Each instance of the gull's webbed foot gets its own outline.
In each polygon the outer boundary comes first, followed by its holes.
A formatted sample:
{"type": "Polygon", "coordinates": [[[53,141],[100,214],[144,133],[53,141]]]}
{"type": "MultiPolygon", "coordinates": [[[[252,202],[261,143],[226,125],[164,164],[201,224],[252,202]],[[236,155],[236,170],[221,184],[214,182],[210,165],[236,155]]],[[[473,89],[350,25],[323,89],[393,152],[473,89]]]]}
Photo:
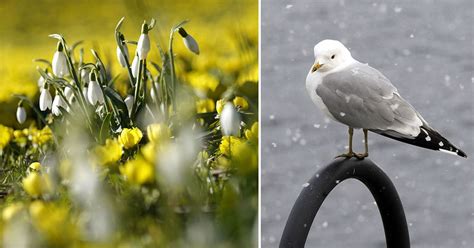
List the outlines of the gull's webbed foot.
{"type": "Polygon", "coordinates": [[[344,158],[348,159],[356,156],[358,155],[353,152],[347,152],[349,153],[344,153],[337,156],[334,158],[344,158]]]}

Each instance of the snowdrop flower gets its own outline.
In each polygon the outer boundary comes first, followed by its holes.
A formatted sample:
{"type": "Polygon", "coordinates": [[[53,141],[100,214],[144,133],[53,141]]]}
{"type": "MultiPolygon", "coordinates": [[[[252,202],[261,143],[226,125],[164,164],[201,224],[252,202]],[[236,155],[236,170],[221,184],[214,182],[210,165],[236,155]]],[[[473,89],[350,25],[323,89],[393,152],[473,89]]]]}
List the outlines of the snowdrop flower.
{"type": "Polygon", "coordinates": [[[23,124],[25,122],[27,115],[25,110],[23,106],[22,107],[22,103],[20,103],[17,108],[16,115],[17,120],[19,124],[23,124]]]}
{"type": "Polygon", "coordinates": [[[71,103],[74,96],[74,94],[72,88],[70,86],[66,86],[64,90],[64,94],[66,99],[67,99],[67,101],[71,103]]]}
{"type": "Polygon", "coordinates": [[[44,77],[42,76],[40,76],[37,82],[38,86],[38,88],[41,88],[39,89],[43,88],[45,81],[44,77]]]}
{"type": "Polygon", "coordinates": [[[141,34],[138,41],[137,50],[138,55],[140,59],[141,60],[146,59],[147,56],[149,51],[150,51],[150,42],[148,34],[148,26],[145,22],[142,26],[142,29],[141,34]]]}
{"type": "Polygon", "coordinates": [[[136,54],[132,62],[131,69],[133,77],[137,77],[139,69],[139,59],[138,54],[136,54]]]}
{"type": "Polygon", "coordinates": [[[85,69],[82,69],[80,75],[81,75],[81,79],[84,84],[85,85],[89,83],[89,70],[85,69]]]}
{"type": "Polygon", "coordinates": [[[63,46],[61,42],[58,42],[57,50],[53,56],[52,65],[53,72],[56,76],[61,77],[67,76],[69,74],[66,55],[63,50],[63,46]]]}
{"type": "MultiPolygon", "coordinates": [[[[122,53],[119,46],[117,46],[116,53],[117,53],[117,57],[119,62],[122,67],[126,67],[127,65],[127,60],[129,56],[129,53],[127,45],[124,42],[123,50],[124,48],[124,54],[122,54],[122,53]]],[[[125,36],[121,35],[120,38],[121,41],[123,41],[125,36]]]]}
{"type": "Polygon", "coordinates": [[[132,108],[134,100],[134,97],[132,95],[128,95],[125,99],[124,101],[128,110],[129,114],[130,116],[131,114],[132,108]]]}
{"type": "Polygon", "coordinates": [[[63,100],[60,96],[59,94],[56,94],[53,101],[52,106],[52,113],[56,116],[58,116],[62,114],[60,107],[62,108],[66,108],[67,106],[63,100]]]}
{"type": "Polygon", "coordinates": [[[102,104],[104,103],[104,99],[101,87],[97,81],[96,82],[96,77],[94,72],[91,72],[90,76],[90,80],[87,91],[87,98],[91,105],[96,105],[97,103],[102,104]]]}
{"type": "Polygon", "coordinates": [[[184,44],[185,45],[187,49],[196,54],[199,55],[199,53],[200,53],[198,44],[194,38],[186,32],[183,28],[179,28],[178,31],[179,33],[182,37],[184,44]]]}
{"type": "Polygon", "coordinates": [[[48,89],[44,88],[41,91],[40,97],[39,100],[39,106],[41,111],[44,111],[48,109],[51,109],[52,105],[52,97],[48,89]]]}
{"type": "Polygon", "coordinates": [[[240,125],[241,119],[239,114],[232,103],[229,102],[224,105],[222,112],[220,116],[220,121],[222,132],[224,136],[239,136],[240,132],[240,125]]]}

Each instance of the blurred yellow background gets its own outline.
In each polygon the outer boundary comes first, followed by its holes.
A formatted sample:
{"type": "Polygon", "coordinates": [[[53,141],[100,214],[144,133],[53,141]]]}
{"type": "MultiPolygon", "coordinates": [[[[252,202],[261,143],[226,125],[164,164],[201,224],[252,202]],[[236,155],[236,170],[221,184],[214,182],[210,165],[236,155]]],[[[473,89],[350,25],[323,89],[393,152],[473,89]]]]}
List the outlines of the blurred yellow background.
{"type": "MultiPolygon", "coordinates": [[[[114,27],[122,16],[126,17],[122,30],[128,40],[137,40],[140,33],[140,26],[144,19],[149,21],[152,17],[156,19],[157,25],[150,34],[152,44],[159,43],[165,47],[170,28],[181,21],[189,18],[191,22],[186,25],[187,32],[194,36],[199,43],[201,48],[200,60],[209,60],[209,54],[219,53],[219,57],[226,56],[227,50],[229,58],[220,60],[226,62],[235,60],[236,43],[228,38],[243,33],[255,42],[258,42],[258,0],[203,0],[199,1],[181,0],[162,0],[158,1],[144,0],[61,1],[53,0],[1,0],[0,5],[0,14],[4,20],[0,24],[0,84],[0,123],[15,126],[15,111],[17,99],[12,98],[12,94],[24,94],[32,99],[37,100],[37,82],[39,75],[36,70],[37,66],[45,67],[45,65],[32,60],[36,58],[42,58],[50,60],[56,48],[56,40],[48,37],[49,34],[56,33],[62,34],[70,45],[79,40],[84,40],[83,46],[86,56],[86,60],[91,58],[89,50],[93,48],[97,51],[107,65],[113,64],[113,74],[117,74],[118,66],[116,61],[115,48],[114,27]]],[[[184,52],[183,42],[175,42],[176,53],[184,52]]],[[[156,49],[152,48],[151,59],[156,61],[160,60],[156,49]]],[[[128,77],[124,72],[120,72],[122,78],[128,77]]],[[[132,46],[130,53],[135,50],[132,46]]]]}

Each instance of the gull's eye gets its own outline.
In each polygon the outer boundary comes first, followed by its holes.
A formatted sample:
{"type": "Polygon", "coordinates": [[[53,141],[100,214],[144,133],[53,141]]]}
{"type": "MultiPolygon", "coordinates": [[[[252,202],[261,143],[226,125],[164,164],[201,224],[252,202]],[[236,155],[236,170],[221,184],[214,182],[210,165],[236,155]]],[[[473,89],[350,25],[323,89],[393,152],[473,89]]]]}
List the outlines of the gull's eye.
{"type": "Polygon", "coordinates": [[[334,59],[335,57],[335,55],[333,55],[332,54],[331,59],[334,59]]]}

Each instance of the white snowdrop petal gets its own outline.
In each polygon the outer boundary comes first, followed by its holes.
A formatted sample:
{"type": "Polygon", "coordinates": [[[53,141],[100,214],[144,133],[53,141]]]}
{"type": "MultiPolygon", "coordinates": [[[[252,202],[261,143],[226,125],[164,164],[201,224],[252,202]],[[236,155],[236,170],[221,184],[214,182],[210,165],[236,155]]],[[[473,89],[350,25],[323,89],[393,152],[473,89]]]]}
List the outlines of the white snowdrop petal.
{"type": "Polygon", "coordinates": [[[16,114],[17,121],[21,124],[23,124],[25,121],[27,116],[24,107],[19,106],[17,109],[16,114]]]}
{"type": "Polygon", "coordinates": [[[187,36],[183,38],[184,45],[192,52],[198,55],[199,55],[200,52],[198,44],[194,38],[190,35],[188,34],[187,36]]]}
{"type": "Polygon", "coordinates": [[[87,92],[87,98],[90,104],[95,105],[98,103],[103,105],[104,101],[102,90],[101,87],[97,81],[91,81],[89,84],[87,92]]]}
{"type": "Polygon", "coordinates": [[[220,116],[220,120],[222,133],[226,136],[239,136],[240,132],[240,116],[239,114],[232,103],[229,102],[225,104],[220,116]]]}
{"type": "Polygon", "coordinates": [[[125,99],[124,101],[128,110],[130,116],[132,108],[134,100],[134,97],[132,95],[128,95],[125,99]]]}
{"type": "Polygon", "coordinates": [[[55,76],[62,77],[69,75],[67,63],[67,59],[64,53],[65,52],[56,51],[54,55],[53,56],[52,65],[52,69],[55,76]]]}
{"type": "Polygon", "coordinates": [[[119,63],[122,67],[126,67],[126,64],[127,66],[125,55],[128,58],[129,55],[128,48],[127,46],[124,46],[125,57],[122,53],[118,45],[116,50],[117,56],[119,63]]]}
{"type": "Polygon", "coordinates": [[[133,77],[137,77],[139,68],[139,59],[137,54],[132,61],[131,70],[133,77]]]}
{"type": "Polygon", "coordinates": [[[48,109],[51,109],[52,103],[52,97],[48,90],[46,89],[42,89],[40,96],[39,102],[39,106],[41,111],[44,111],[48,109]]]}
{"type": "Polygon", "coordinates": [[[44,76],[40,76],[37,82],[39,88],[43,88],[45,80],[43,77],[44,76]]]}
{"type": "Polygon", "coordinates": [[[60,107],[62,108],[66,108],[66,105],[61,97],[57,94],[56,95],[53,101],[52,106],[52,113],[56,116],[58,116],[62,114],[60,107]]]}
{"type": "Polygon", "coordinates": [[[144,34],[142,33],[138,41],[137,50],[138,55],[140,59],[141,60],[146,59],[147,56],[149,51],[150,51],[150,42],[148,34],[144,34]]]}

